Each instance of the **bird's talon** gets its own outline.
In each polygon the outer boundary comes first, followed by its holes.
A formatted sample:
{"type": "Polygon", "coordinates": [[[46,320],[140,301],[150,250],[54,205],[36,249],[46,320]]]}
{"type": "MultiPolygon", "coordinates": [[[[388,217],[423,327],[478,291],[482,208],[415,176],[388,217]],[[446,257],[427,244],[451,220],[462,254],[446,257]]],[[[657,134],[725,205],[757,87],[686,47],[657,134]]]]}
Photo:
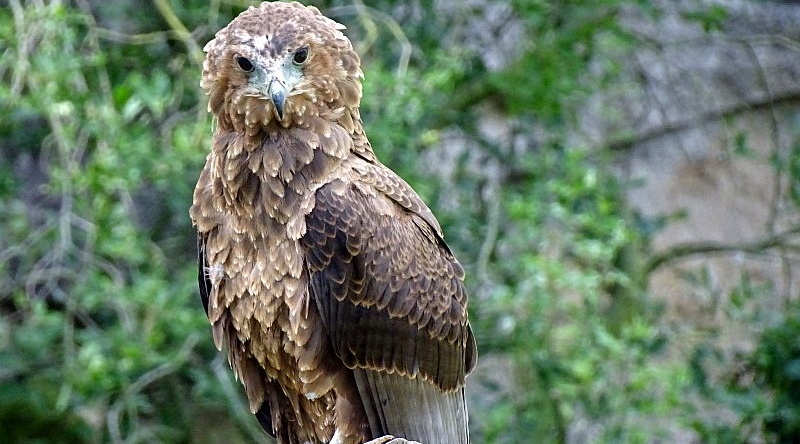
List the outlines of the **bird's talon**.
{"type": "Polygon", "coordinates": [[[390,435],[387,435],[380,437],[364,443],[365,444],[423,444],[416,441],[410,441],[403,438],[397,437],[390,435]]]}

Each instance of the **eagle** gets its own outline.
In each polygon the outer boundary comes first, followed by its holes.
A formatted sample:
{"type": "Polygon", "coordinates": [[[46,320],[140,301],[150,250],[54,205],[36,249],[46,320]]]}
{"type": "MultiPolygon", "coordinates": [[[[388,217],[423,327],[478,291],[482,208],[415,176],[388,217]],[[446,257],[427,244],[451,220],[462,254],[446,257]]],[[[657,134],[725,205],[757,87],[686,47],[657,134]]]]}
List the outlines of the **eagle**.
{"type": "Polygon", "coordinates": [[[242,12],[206,45],[201,82],[215,123],[211,148],[195,188],[190,214],[198,236],[199,289],[216,347],[225,351],[231,367],[244,388],[250,408],[265,431],[281,444],[320,443],[343,444],[417,441],[428,444],[467,444],[469,440],[464,384],[477,359],[476,343],[468,320],[463,268],[444,241],[441,227],[425,203],[403,179],[378,161],[364,131],[359,110],[363,76],[359,58],[340,25],[313,7],[296,3],[266,2],[242,12]]]}

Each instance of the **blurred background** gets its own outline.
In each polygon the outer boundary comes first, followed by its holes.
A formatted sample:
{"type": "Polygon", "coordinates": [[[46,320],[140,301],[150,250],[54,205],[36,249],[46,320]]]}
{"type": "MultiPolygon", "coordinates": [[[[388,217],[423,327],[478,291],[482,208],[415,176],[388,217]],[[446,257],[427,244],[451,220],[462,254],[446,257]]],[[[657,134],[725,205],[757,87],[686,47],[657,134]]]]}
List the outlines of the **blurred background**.
{"type": "MultiPolygon", "coordinates": [[[[800,1],[697,0],[671,1],[597,0],[330,0],[315,3],[322,11],[343,24],[361,56],[366,76],[361,114],[377,155],[418,190],[442,223],[450,245],[467,270],[471,317],[480,349],[479,366],[467,381],[474,443],[799,443],[800,431],[800,1]]],[[[196,289],[195,235],[188,216],[192,190],[209,147],[212,125],[199,84],[203,44],[250,3],[238,0],[28,0],[1,0],[0,5],[0,438],[4,443],[269,443],[246,407],[225,359],[215,350],[196,289]]]]}

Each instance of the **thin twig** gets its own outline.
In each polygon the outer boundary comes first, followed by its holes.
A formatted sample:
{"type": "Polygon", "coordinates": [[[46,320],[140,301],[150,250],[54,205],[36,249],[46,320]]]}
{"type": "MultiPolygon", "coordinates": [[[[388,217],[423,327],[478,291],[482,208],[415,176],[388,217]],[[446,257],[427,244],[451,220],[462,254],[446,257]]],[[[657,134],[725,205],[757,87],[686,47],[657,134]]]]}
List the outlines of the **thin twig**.
{"type": "Polygon", "coordinates": [[[120,421],[123,408],[130,410],[128,413],[132,421],[136,421],[135,409],[131,406],[129,401],[137,394],[156,381],[163,378],[179,369],[189,358],[199,338],[199,334],[192,334],[187,338],[174,358],[146,372],[131,384],[127,386],[122,394],[109,408],[106,418],[108,431],[114,444],[122,444],[126,441],[122,438],[121,426],[120,421]]]}
{"type": "MultiPolygon", "coordinates": [[[[775,106],[768,106],[767,110],[769,119],[770,137],[772,145],[772,155],[770,161],[777,162],[773,167],[773,187],[766,227],[768,233],[774,233],[777,220],[779,216],[781,203],[783,199],[783,185],[784,151],[781,146],[779,125],[775,106]]],[[[759,81],[769,103],[773,101],[773,94],[768,80],[766,71],[760,61],[752,43],[743,39],[742,44],[747,50],[756,68],[759,81]]],[[[781,266],[783,281],[783,293],[785,301],[791,300],[792,274],[792,268],[784,245],[779,246],[781,266]]]]}
{"type": "Polygon", "coordinates": [[[25,10],[18,0],[10,0],[9,2],[12,12],[14,20],[14,26],[18,40],[17,44],[18,48],[17,58],[11,84],[11,95],[14,96],[21,93],[26,78],[27,71],[30,66],[29,59],[29,55],[35,45],[33,41],[37,40],[35,33],[30,32],[26,32],[25,10]]]}
{"type": "Polygon", "coordinates": [[[396,72],[398,76],[404,75],[407,71],[413,47],[410,41],[396,20],[388,14],[365,5],[361,1],[356,4],[331,8],[326,12],[330,16],[341,16],[356,15],[362,19],[362,23],[367,31],[368,37],[365,52],[377,37],[376,26],[370,21],[364,21],[365,17],[373,18],[382,22],[393,36],[400,46],[400,55],[396,72]]]}
{"type": "Polygon", "coordinates": [[[165,41],[168,38],[174,38],[179,39],[180,35],[176,32],[172,30],[138,34],[127,34],[108,29],[100,28],[95,28],[95,31],[98,37],[102,39],[118,43],[138,45],[148,45],[165,41]]]}
{"type": "Polygon", "coordinates": [[[219,383],[222,388],[231,411],[233,412],[234,418],[243,428],[247,433],[253,442],[258,442],[264,439],[264,433],[256,427],[252,416],[248,414],[244,414],[243,404],[240,398],[240,392],[231,382],[228,369],[226,369],[225,361],[222,355],[218,355],[211,365],[212,370],[219,383]]]}
{"type": "Polygon", "coordinates": [[[478,255],[476,268],[479,282],[483,285],[489,284],[490,280],[488,269],[488,265],[496,244],[498,238],[501,215],[502,214],[499,175],[493,175],[489,177],[488,191],[489,196],[488,201],[486,232],[478,255]]]}
{"type": "Polygon", "coordinates": [[[175,13],[167,0],[153,0],[154,4],[173,32],[177,34],[178,38],[186,45],[190,56],[196,63],[201,64],[204,58],[203,52],[188,30],[175,13]]]}

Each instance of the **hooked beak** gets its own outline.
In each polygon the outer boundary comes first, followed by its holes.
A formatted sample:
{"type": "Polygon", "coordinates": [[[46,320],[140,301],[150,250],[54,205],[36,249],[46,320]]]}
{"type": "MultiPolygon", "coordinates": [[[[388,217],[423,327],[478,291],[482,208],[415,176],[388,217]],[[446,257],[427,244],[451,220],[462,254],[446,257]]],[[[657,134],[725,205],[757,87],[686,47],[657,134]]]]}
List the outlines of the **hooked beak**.
{"type": "Polygon", "coordinates": [[[270,83],[268,89],[268,94],[276,110],[279,120],[282,120],[284,116],[284,109],[287,93],[286,86],[278,78],[273,78],[270,83]]]}

